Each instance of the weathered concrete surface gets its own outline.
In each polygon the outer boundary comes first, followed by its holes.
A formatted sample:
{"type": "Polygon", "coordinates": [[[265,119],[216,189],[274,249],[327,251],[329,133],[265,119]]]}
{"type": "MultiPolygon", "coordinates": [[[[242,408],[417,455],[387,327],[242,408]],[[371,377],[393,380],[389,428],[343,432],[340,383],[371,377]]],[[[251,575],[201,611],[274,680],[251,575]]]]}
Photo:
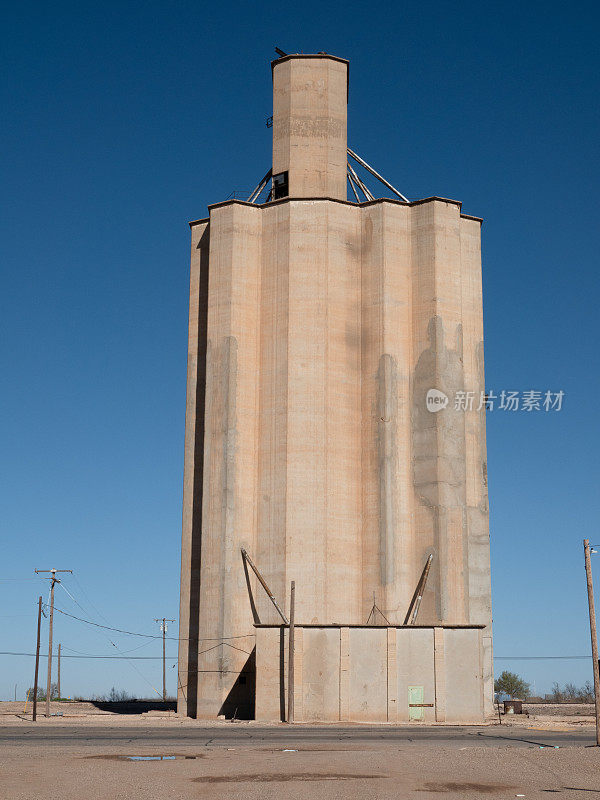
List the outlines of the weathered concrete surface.
{"type": "MultiPolygon", "coordinates": [[[[474,723],[484,721],[484,698],[482,629],[475,627],[446,627],[424,628],[411,627],[343,626],[300,626],[295,629],[294,718],[297,722],[320,722],[401,723],[419,719],[423,722],[474,723]],[[412,703],[424,705],[416,714],[412,703]]],[[[288,629],[284,626],[258,626],[256,642],[257,666],[256,720],[266,722],[287,720],[288,662],[288,629]]]]}
{"type": "Polygon", "coordinates": [[[200,589],[201,531],[202,500],[204,484],[203,477],[203,461],[207,344],[206,340],[208,291],[209,243],[208,222],[196,225],[192,230],[188,340],[184,486],[183,492],[182,546],[181,553],[179,646],[179,679],[178,694],[179,710],[189,716],[195,716],[197,704],[198,634],[200,589]]]}
{"type": "Polygon", "coordinates": [[[328,55],[286,56],[273,62],[273,174],[289,171],[290,195],[296,197],[327,197],[346,200],[348,61],[328,55]]]}
{"type": "MultiPolygon", "coordinates": [[[[392,626],[401,625],[428,554],[435,554],[418,619],[424,625],[459,624],[483,625],[481,656],[486,714],[490,712],[493,687],[485,419],[479,398],[484,389],[480,233],[480,221],[462,214],[459,202],[434,197],[408,204],[385,199],[359,204],[346,201],[333,186],[339,176],[339,154],[345,146],[346,62],[330,58],[288,57],[274,64],[274,155],[276,171],[297,164],[304,183],[290,183],[290,197],[257,206],[235,200],[210,206],[210,219],[192,224],[192,268],[184,494],[179,709],[205,717],[252,714],[254,669],[252,646],[253,625],[239,550],[247,547],[281,604],[286,602],[291,579],[296,581],[296,618],[300,624],[365,624],[374,598],[392,626]],[[445,410],[431,414],[424,399],[432,387],[446,393],[451,401],[445,410]],[[294,114],[343,120],[343,136],[335,123],[299,129],[294,114]],[[458,412],[453,406],[456,391],[472,392],[472,406],[458,412]]],[[[251,577],[261,623],[278,623],[278,614],[251,577]]],[[[346,703],[345,683],[361,676],[341,669],[340,703],[346,703]]],[[[309,691],[300,702],[317,707],[317,699],[309,691]]],[[[447,655],[440,646],[435,659],[441,669],[447,655]]],[[[394,719],[394,699],[388,693],[387,715],[394,719]]],[[[438,717],[455,711],[438,703],[438,717]]],[[[398,653],[397,669],[404,669],[405,655],[398,653]]],[[[467,660],[479,659],[479,642],[467,660]]]]}

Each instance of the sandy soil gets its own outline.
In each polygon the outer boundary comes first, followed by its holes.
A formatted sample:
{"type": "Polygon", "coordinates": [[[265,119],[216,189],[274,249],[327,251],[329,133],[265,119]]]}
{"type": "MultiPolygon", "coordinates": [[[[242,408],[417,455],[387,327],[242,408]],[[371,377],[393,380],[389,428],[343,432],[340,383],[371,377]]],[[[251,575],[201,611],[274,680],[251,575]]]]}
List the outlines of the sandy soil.
{"type": "MultiPolygon", "coordinates": [[[[178,716],[174,711],[151,710],[141,714],[125,714],[112,712],[98,707],[89,702],[72,702],[56,703],[52,702],[51,707],[51,714],[60,716],[62,722],[66,724],[72,721],[88,724],[134,724],[193,726],[198,724],[193,720],[178,716]]],[[[521,715],[501,715],[501,725],[532,727],[542,730],[566,730],[591,727],[595,724],[594,706],[581,704],[566,705],[546,704],[526,704],[523,709],[527,712],[521,715]]],[[[0,701],[0,725],[9,723],[13,724],[16,719],[31,720],[31,702],[26,706],[28,711],[24,712],[24,701],[0,701]]],[[[45,703],[38,703],[38,721],[42,724],[51,722],[44,717],[45,703]]],[[[215,720],[214,723],[203,721],[203,725],[220,725],[224,723],[215,720]]],[[[498,718],[494,717],[487,724],[498,724],[498,718]]],[[[252,725],[257,726],[261,724],[253,722],[252,725]]]]}

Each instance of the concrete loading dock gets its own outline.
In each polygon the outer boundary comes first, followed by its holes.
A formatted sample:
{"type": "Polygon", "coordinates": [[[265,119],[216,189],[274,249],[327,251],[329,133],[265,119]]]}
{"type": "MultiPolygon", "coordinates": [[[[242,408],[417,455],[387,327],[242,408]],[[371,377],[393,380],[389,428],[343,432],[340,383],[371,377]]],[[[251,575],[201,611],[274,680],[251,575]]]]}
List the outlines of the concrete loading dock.
{"type": "MultiPolygon", "coordinates": [[[[379,626],[295,625],[294,722],[357,722],[402,723],[411,722],[481,722],[484,718],[484,703],[482,626],[379,626]]],[[[287,626],[257,625],[256,654],[256,719],[265,723],[287,719],[288,630],[287,626]]]]}

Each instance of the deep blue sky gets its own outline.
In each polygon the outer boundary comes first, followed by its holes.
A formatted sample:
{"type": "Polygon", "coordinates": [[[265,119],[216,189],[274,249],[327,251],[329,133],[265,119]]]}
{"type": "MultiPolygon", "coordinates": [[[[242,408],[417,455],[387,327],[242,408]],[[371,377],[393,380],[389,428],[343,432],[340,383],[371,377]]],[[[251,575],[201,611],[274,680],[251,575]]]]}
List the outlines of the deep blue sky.
{"type": "MultiPolygon", "coordinates": [[[[464,212],[484,217],[483,236],[487,386],[493,390],[561,389],[567,394],[560,414],[491,412],[487,418],[496,655],[578,655],[590,652],[581,539],[598,538],[598,182],[598,77],[596,8],[593,4],[281,2],[276,4],[107,2],[11,4],[5,9],[2,81],[2,365],[2,577],[0,593],[4,650],[33,651],[36,597],[44,589],[33,568],[72,568],[77,575],[64,583],[93,619],[100,619],[79,585],[112,626],[158,634],[153,618],[178,614],[190,220],[206,215],[206,207],[237,189],[251,189],[270,165],[271,61],[275,44],[288,52],[323,50],[350,59],[349,143],[411,198],[439,195],[462,200],[464,212]]],[[[151,693],[150,685],[126,661],[65,660],[62,686],[67,695],[105,692],[113,685],[137,693],[151,693]]],[[[555,680],[581,683],[592,675],[589,661],[496,661],[496,669],[513,668],[543,691],[555,680]]],[[[84,653],[117,653],[102,633],[58,614],[55,641],[84,653]]],[[[0,698],[22,693],[32,681],[33,659],[0,656],[0,698]]],[[[133,663],[159,689],[160,662],[133,663]]],[[[57,606],[84,617],[67,594],[57,587],[57,606]]],[[[127,651],[146,641],[121,636],[112,640],[127,651]]],[[[150,641],[134,655],[160,655],[160,643],[150,641]]],[[[175,690],[175,670],[169,666],[169,690],[175,690]]]]}

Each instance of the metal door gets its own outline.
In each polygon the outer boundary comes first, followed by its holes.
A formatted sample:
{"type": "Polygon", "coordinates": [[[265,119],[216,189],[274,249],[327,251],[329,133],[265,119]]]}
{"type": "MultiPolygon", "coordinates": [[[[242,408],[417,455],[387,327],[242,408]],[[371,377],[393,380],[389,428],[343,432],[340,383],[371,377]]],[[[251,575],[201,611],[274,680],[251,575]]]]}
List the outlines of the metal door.
{"type": "Polygon", "coordinates": [[[424,686],[408,686],[408,693],[409,715],[409,720],[423,720],[424,716],[424,709],[422,704],[424,703],[424,686]]]}

